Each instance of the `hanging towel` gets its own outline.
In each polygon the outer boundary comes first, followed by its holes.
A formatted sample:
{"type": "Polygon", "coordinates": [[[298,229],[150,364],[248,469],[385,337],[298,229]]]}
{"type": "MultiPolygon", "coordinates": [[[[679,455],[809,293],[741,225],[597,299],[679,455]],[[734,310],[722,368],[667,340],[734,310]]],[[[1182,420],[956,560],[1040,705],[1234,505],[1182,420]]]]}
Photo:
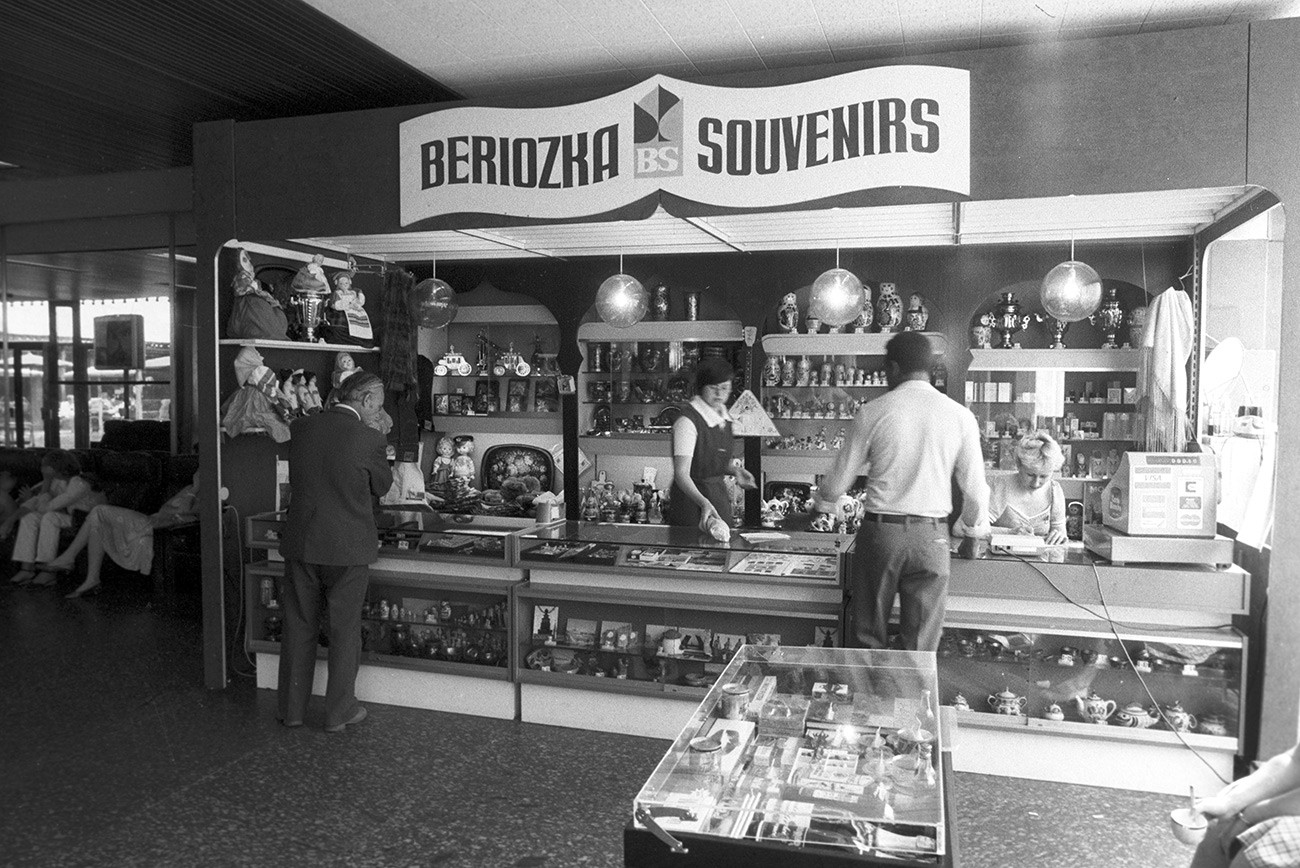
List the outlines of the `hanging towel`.
{"type": "Polygon", "coordinates": [[[1190,298],[1182,291],[1171,287],[1159,295],[1149,306],[1140,349],[1137,385],[1139,401],[1146,407],[1146,450],[1157,452],[1178,452],[1183,450],[1190,430],[1187,414],[1187,362],[1192,349],[1194,316],[1190,298]]]}

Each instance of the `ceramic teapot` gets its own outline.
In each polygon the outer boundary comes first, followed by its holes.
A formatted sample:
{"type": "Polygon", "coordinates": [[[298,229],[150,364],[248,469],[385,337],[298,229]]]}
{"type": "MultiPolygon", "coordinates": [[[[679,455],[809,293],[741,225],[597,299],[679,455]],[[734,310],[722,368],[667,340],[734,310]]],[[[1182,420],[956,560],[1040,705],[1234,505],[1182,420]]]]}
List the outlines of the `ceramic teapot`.
{"type": "Polygon", "coordinates": [[[1228,730],[1226,718],[1221,715],[1206,715],[1201,717],[1195,728],[1197,732],[1208,735],[1220,736],[1224,736],[1228,734],[1228,730]]]}
{"type": "Polygon", "coordinates": [[[1026,697],[1018,696],[1005,688],[1001,693],[988,695],[987,701],[989,705],[996,713],[1006,715],[1020,715],[1027,701],[1026,697]]]}
{"type": "Polygon", "coordinates": [[[1158,722],[1158,718],[1137,702],[1133,702],[1114,712],[1113,721],[1119,726],[1131,728],[1147,728],[1158,722]]]}
{"type": "Polygon", "coordinates": [[[1165,706],[1162,713],[1166,724],[1172,731],[1187,732],[1197,728],[1197,718],[1192,714],[1185,711],[1178,700],[1171,705],[1165,706]]]}
{"type": "Polygon", "coordinates": [[[1064,713],[1059,704],[1055,703],[1051,703],[1043,713],[1043,717],[1048,720],[1056,721],[1060,721],[1064,720],[1064,713]]]}
{"type": "Polygon", "coordinates": [[[1103,725],[1107,724],[1110,717],[1116,712],[1116,704],[1114,700],[1104,700],[1093,691],[1087,697],[1081,696],[1075,697],[1076,706],[1080,715],[1091,722],[1103,725]]]}

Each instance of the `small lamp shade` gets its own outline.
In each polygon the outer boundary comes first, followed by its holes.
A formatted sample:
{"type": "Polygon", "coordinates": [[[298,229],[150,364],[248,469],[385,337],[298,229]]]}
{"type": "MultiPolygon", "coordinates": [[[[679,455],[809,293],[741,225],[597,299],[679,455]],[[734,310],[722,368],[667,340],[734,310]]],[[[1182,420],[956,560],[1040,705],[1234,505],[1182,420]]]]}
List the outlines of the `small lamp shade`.
{"type": "Polygon", "coordinates": [[[861,281],[848,270],[836,267],[821,274],[812,284],[809,311],[809,316],[833,327],[839,327],[854,321],[862,311],[867,299],[861,281]]]}
{"type": "Polygon", "coordinates": [[[640,322],[648,312],[649,294],[640,281],[629,275],[620,273],[607,278],[598,289],[595,303],[598,315],[605,323],[618,328],[627,328],[640,322]]]}
{"type": "Polygon", "coordinates": [[[454,300],[454,291],[446,282],[436,278],[431,278],[418,282],[414,288],[418,323],[423,327],[436,329],[444,327],[454,320],[459,307],[454,300]]]}
{"type": "Polygon", "coordinates": [[[1086,264],[1076,261],[1066,261],[1052,268],[1043,279],[1040,288],[1040,295],[1043,306],[1047,313],[1064,323],[1076,322],[1094,313],[1102,300],[1102,281],[1097,272],[1086,264]]]}

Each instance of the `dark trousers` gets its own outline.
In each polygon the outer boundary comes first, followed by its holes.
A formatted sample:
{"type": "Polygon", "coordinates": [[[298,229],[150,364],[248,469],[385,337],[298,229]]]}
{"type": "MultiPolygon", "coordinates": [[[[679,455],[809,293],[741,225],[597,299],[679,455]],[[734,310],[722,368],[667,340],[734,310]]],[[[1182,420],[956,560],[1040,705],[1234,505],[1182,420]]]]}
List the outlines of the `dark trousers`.
{"type": "Polygon", "coordinates": [[[355,685],[361,654],[361,614],[368,586],[368,565],[343,566],[317,565],[287,558],[283,585],[283,631],[279,669],[278,706],[280,717],[286,721],[302,721],[311,692],[318,640],[318,619],[323,593],[328,608],[329,640],[327,663],[328,676],[325,703],[325,726],[347,723],[356,710],[355,685]]]}
{"type": "Polygon", "coordinates": [[[906,523],[879,523],[864,519],[857,534],[848,589],[849,647],[888,648],[888,624],[896,595],[900,603],[903,647],[907,650],[934,652],[938,650],[945,612],[950,557],[947,526],[944,520],[910,520],[906,523]]]}

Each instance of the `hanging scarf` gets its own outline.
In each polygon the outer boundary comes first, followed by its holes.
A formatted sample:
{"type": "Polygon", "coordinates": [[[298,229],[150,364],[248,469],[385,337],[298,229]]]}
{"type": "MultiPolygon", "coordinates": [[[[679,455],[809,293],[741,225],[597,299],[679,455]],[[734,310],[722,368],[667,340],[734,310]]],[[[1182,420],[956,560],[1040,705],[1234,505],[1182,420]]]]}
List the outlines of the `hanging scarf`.
{"type": "Polygon", "coordinates": [[[416,364],[418,331],[415,316],[413,292],[414,275],[402,269],[386,271],[384,293],[384,316],[378,373],[388,390],[400,392],[415,388],[418,382],[416,364]]]}

